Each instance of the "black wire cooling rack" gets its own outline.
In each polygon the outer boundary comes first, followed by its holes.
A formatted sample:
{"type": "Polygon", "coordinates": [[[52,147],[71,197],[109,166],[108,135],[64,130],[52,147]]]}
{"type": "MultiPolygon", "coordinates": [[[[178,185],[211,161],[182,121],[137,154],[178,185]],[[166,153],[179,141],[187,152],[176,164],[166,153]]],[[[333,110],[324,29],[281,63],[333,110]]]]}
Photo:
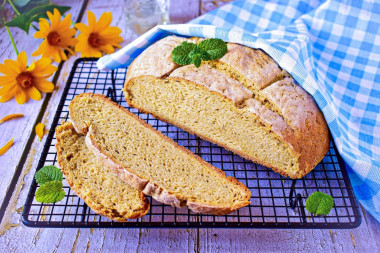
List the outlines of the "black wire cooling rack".
{"type": "Polygon", "coordinates": [[[52,204],[39,203],[35,201],[35,193],[38,187],[34,180],[31,186],[22,215],[24,225],[34,227],[119,227],[130,228],[143,227],[147,228],[178,227],[186,228],[193,227],[204,228],[208,227],[223,228],[353,228],[360,225],[361,217],[344,165],[332,142],[329,152],[320,164],[303,179],[293,180],[283,177],[269,169],[246,160],[218,146],[205,141],[178,128],[158,120],[151,115],[146,115],[133,108],[129,107],[124,98],[121,90],[125,81],[126,69],[120,69],[110,72],[99,71],[96,67],[96,59],[79,59],[75,62],[59,105],[38,165],[38,169],[48,164],[58,166],[55,145],[55,127],[68,119],[68,105],[75,96],[84,92],[88,92],[105,94],[143,119],[154,127],[215,166],[225,171],[228,176],[233,176],[246,185],[251,191],[251,204],[229,215],[219,216],[195,214],[186,208],[176,208],[159,203],[148,196],[151,206],[150,211],[142,218],[121,223],[115,222],[96,214],[70,189],[65,180],[63,180],[66,196],[62,201],[52,204]],[[328,216],[315,216],[308,213],[304,206],[306,198],[315,191],[322,191],[334,197],[335,205],[328,216]]]}

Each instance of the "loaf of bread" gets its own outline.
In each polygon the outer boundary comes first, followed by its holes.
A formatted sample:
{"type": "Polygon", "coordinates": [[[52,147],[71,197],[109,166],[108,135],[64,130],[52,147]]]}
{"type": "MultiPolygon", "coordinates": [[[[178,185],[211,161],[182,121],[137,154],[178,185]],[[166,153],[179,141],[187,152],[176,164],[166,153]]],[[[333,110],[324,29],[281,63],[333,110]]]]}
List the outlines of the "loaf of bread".
{"type": "Polygon", "coordinates": [[[204,62],[198,69],[194,65],[178,66],[167,55],[185,39],[174,36],[169,36],[157,42],[148,48],[132,63],[128,70],[124,91],[127,102],[132,106],[159,119],[179,127],[206,140],[221,146],[245,158],[271,168],[282,175],[292,178],[301,178],[311,171],[324,157],[329,148],[329,134],[327,125],[323,116],[312,97],[303,89],[264,52],[236,44],[227,43],[228,51],[220,60],[204,62]]]}
{"type": "Polygon", "coordinates": [[[163,203],[178,207],[187,206],[194,212],[219,215],[230,213],[250,203],[250,193],[249,189],[233,177],[226,177],[224,172],[213,166],[158,131],[137,116],[102,95],[83,93],[73,99],[69,106],[70,117],[77,132],[86,135],[86,143],[91,152],[101,159],[104,164],[123,180],[135,188],[163,203]]]}
{"type": "Polygon", "coordinates": [[[56,131],[57,142],[56,145],[58,163],[70,187],[93,211],[110,219],[121,222],[131,219],[136,219],[146,214],[149,209],[149,203],[144,194],[140,191],[133,188],[112,173],[99,161],[95,157],[88,149],[85,144],[85,136],[78,134],[74,129],[71,123],[66,122],[61,126],[57,126],[56,131]]]}

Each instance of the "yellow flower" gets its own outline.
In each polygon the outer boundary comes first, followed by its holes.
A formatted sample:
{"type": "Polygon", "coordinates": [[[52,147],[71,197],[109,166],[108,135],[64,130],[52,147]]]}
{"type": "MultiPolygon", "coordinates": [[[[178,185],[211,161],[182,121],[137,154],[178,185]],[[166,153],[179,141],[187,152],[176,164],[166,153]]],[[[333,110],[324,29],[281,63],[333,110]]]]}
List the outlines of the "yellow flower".
{"type": "Polygon", "coordinates": [[[105,54],[113,53],[115,49],[114,47],[119,48],[121,47],[120,44],[123,40],[120,35],[121,31],[118,27],[110,27],[112,19],[112,12],[104,12],[96,23],[96,18],[93,12],[89,11],[87,13],[88,22],[88,26],[82,23],[78,23],[74,26],[81,32],[78,36],[78,42],[75,47],[75,52],[81,52],[81,57],[101,57],[103,52],[107,53],[105,54]]]}
{"type": "Polygon", "coordinates": [[[51,65],[51,60],[47,58],[43,58],[33,63],[27,68],[27,57],[25,51],[22,51],[17,57],[17,61],[6,59],[3,64],[0,64],[0,73],[4,74],[4,76],[0,76],[0,103],[6,102],[15,97],[17,103],[22,104],[26,102],[31,98],[35,100],[41,100],[41,92],[51,93],[54,89],[52,82],[45,80],[49,77],[58,69],[55,66],[51,65]]]}
{"type": "Polygon", "coordinates": [[[44,39],[37,50],[31,56],[37,56],[42,54],[42,57],[53,58],[54,61],[59,63],[62,60],[68,60],[64,50],[67,50],[70,54],[74,54],[73,49],[77,41],[74,37],[76,33],[75,28],[70,28],[71,24],[71,14],[68,14],[61,22],[61,16],[60,12],[56,9],[54,9],[54,14],[48,11],[47,14],[51,24],[45,19],[40,19],[39,23],[39,27],[40,31],[37,31],[34,35],[35,39],[36,38],[44,39]]]}

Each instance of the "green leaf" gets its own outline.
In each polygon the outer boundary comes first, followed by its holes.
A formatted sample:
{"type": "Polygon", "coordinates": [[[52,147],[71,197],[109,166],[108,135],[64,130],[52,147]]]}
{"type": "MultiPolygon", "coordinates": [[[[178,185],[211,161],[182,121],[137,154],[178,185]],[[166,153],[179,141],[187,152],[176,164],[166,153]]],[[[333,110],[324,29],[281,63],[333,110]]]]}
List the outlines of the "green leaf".
{"type": "Polygon", "coordinates": [[[70,10],[71,7],[67,6],[60,6],[53,4],[46,4],[34,8],[32,9],[27,13],[26,14],[30,15],[36,21],[38,21],[40,17],[41,18],[48,18],[47,13],[47,11],[50,11],[52,13],[53,13],[55,8],[59,11],[61,15],[62,15],[69,10],[70,10]]]}
{"type": "Polygon", "coordinates": [[[195,55],[194,59],[193,57],[193,62],[196,67],[198,68],[201,64],[201,57],[199,55],[195,55]]]}
{"type": "Polygon", "coordinates": [[[38,184],[43,185],[48,182],[58,180],[58,181],[62,181],[63,177],[62,173],[60,169],[54,166],[50,165],[51,166],[45,166],[38,171],[37,172],[35,175],[35,179],[38,184]]]}
{"type": "Polygon", "coordinates": [[[12,1],[17,7],[21,8],[19,7],[24,7],[26,5],[30,2],[32,1],[30,0],[14,0],[12,1]]]}
{"type": "Polygon", "coordinates": [[[192,59],[189,56],[190,52],[196,47],[196,44],[192,43],[187,43],[189,42],[185,41],[183,42],[172,50],[172,60],[176,63],[180,65],[187,65],[192,63],[192,59]]]}
{"type": "Polygon", "coordinates": [[[333,197],[327,194],[317,191],[312,194],[307,198],[305,208],[311,213],[317,215],[325,215],[329,214],[334,205],[334,202],[333,197]]]}
{"type": "Polygon", "coordinates": [[[60,6],[53,4],[46,4],[34,8],[29,11],[18,16],[6,24],[7,26],[12,27],[17,27],[23,30],[27,33],[28,33],[30,26],[32,22],[39,21],[40,18],[48,18],[47,14],[47,11],[53,12],[56,7],[61,14],[62,15],[72,7],[64,6],[60,6]]]}
{"type": "Polygon", "coordinates": [[[34,8],[35,7],[47,4],[49,4],[49,0],[31,0],[29,3],[22,7],[19,7],[19,12],[21,13],[25,13],[34,8]]]}
{"type": "Polygon", "coordinates": [[[228,51],[226,43],[222,40],[220,39],[210,38],[212,39],[207,39],[200,42],[198,46],[199,46],[200,49],[206,52],[209,56],[209,60],[214,60],[219,59],[224,56],[227,52],[228,51]]]}
{"type": "Polygon", "coordinates": [[[12,20],[6,23],[5,25],[9,27],[17,27],[23,30],[27,33],[28,33],[31,22],[28,21],[28,19],[30,18],[23,14],[20,15],[16,17],[12,20]]]}
{"type": "Polygon", "coordinates": [[[65,195],[65,191],[63,189],[63,185],[61,181],[51,181],[46,183],[39,188],[38,189],[35,195],[36,201],[44,203],[54,203],[59,201],[63,199],[65,195]]]}

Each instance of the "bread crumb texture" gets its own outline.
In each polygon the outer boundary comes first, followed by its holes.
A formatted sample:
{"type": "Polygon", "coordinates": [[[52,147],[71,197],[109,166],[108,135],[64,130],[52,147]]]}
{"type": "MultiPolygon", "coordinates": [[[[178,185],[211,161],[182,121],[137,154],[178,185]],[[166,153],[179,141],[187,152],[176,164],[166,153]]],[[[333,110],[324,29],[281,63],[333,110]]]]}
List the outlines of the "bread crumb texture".
{"type": "Polygon", "coordinates": [[[195,212],[218,214],[226,214],[250,203],[250,191],[233,177],[226,177],[225,173],[209,164],[199,157],[190,152],[156,130],[132,113],[103,96],[92,94],[82,94],[74,98],[69,107],[70,117],[77,129],[87,133],[88,143],[109,167],[113,168],[114,172],[120,176],[120,170],[128,172],[128,176],[122,176],[123,179],[159,201],[176,206],[182,206],[187,205],[195,212]]]}
{"type": "MultiPolygon", "coordinates": [[[[171,43],[172,49],[186,39],[173,36],[169,36],[155,43],[140,55],[131,65],[128,71],[124,90],[126,100],[130,105],[200,137],[223,147],[245,158],[271,168],[282,175],[294,178],[301,178],[311,171],[323,158],[329,149],[329,133],[325,119],[311,96],[295,82],[293,78],[278,66],[274,60],[263,51],[246,47],[238,44],[228,43],[228,52],[220,60],[205,62],[198,68],[192,65],[178,66],[166,55],[171,53],[171,49],[165,48],[165,57],[157,53],[154,63],[150,63],[150,55],[144,52],[159,52],[163,48],[163,44],[171,43]],[[144,62],[144,69],[135,67],[144,62]],[[161,64],[172,67],[162,69],[161,64]]],[[[197,42],[197,38],[192,38],[192,42],[197,42]]]]}
{"type": "Polygon", "coordinates": [[[97,213],[116,221],[125,221],[129,218],[138,218],[146,214],[149,209],[149,203],[143,193],[133,188],[109,171],[87,148],[85,142],[85,136],[78,134],[71,123],[65,123],[61,126],[57,127],[56,132],[57,141],[56,145],[58,157],[57,159],[60,167],[67,181],[71,188],[78,196],[84,200],[89,207],[97,213]]]}

